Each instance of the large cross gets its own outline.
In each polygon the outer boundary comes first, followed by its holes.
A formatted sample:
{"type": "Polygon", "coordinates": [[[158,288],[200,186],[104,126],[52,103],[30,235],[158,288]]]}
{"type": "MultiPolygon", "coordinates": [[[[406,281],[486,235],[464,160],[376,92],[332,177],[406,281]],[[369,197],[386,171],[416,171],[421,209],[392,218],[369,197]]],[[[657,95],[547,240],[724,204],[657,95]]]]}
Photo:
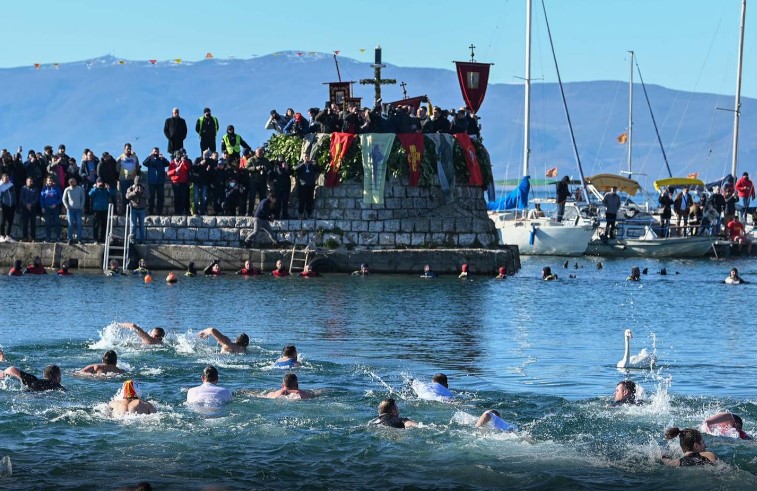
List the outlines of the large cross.
{"type": "Polygon", "coordinates": [[[476,48],[471,42],[471,44],[469,47],[469,48],[471,51],[471,62],[475,62],[474,55],[475,57],[474,49],[476,48]]]}
{"type": "Polygon", "coordinates": [[[381,63],[381,48],[379,45],[375,50],[375,63],[371,65],[374,69],[374,79],[360,79],[360,85],[368,85],[373,84],[375,88],[375,102],[378,102],[381,98],[381,85],[396,84],[396,79],[381,79],[381,69],[387,66],[381,63]]]}
{"type": "Polygon", "coordinates": [[[400,84],[400,85],[402,88],[403,94],[403,98],[406,99],[407,99],[407,93],[406,86],[407,86],[406,82],[402,81],[400,84]]]}

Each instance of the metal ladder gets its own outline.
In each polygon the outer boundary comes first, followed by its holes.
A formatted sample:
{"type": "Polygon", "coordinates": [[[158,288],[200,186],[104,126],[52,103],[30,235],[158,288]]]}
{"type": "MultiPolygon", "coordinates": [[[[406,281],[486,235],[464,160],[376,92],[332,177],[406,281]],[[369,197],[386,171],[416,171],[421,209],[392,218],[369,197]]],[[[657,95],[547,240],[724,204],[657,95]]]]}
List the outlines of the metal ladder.
{"type": "Polygon", "coordinates": [[[304,249],[297,250],[297,245],[294,245],[291,252],[291,257],[290,262],[289,273],[291,274],[296,271],[304,271],[304,267],[307,265],[310,258],[310,254],[315,251],[307,244],[304,249]]]}
{"type": "Polygon", "coordinates": [[[122,272],[128,267],[130,243],[131,227],[131,206],[129,203],[126,209],[124,230],[123,237],[123,246],[113,245],[113,239],[122,238],[117,236],[114,232],[117,227],[117,222],[118,218],[114,213],[114,206],[111,202],[108,206],[108,211],[106,223],[106,232],[105,243],[102,266],[103,272],[109,269],[110,256],[121,253],[122,272]]]}

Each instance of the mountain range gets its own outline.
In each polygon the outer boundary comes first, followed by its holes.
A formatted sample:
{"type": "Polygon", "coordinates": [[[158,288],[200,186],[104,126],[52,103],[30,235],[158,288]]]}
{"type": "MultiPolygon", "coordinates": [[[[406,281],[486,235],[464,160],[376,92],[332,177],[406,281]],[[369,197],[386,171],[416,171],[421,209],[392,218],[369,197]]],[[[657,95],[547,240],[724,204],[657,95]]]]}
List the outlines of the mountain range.
{"type": "MultiPolygon", "coordinates": [[[[283,52],[249,59],[209,59],[197,62],[123,60],[110,56],[72,63],[0,69],[0,89],[5,95],[0,102],[0,146],[13,151],[19,146],[40,150],[45,145],[66,144],[69,154],[78,158],[84,147],[119,154],[125,142],[131,142],[139,156],[146,156],[153,146],[167,147],[161,130],[173,107],[179,107],[191,133],[184,145],[193,157],[200,152],[193,126],[205,106],[210,107],[223,128],[231,123],[252,147],[262,145],[271,134],[263,128],[271,108],[283,112],[288,106],[304,114],[311,107],[321,107],[329,97],[326,82],[338,80],[333,55],[321,53],[283,52]]],[[[679,91],[649,84],[646,89],[673,176],[697,173],[705,180],[715,180],[730,172],[733,123],[733,96],[679,91]]],[[[628,83],[616,81],[564,83],[566,98],[585,175],[627,170],[627,147],[616,140],[628,127],[628,83]]],[[[515,79],[513,84],[490,84],[480,112],[483,140],[491,155],[496,179],[516,178],[521,174],[523,146],[523,85],[515,79]]],[[[535,81],[532,85],[531,176],[542,178],[548,168],[557,167],[559,175],[578,176],[558,84],[535,81]]],[[[383,101],[402,99],[401,81],[407,84],[408,96],[427,95],[432,104],[455,109],[463,104],[454,67],[443,69],[401,67],[388,64],[381,77],[397,79],[398,84],[382,87],[383,101]]],[[[634,84],[633,171],[648,188],[654,179],[668,176],[641,84],[634,84]]],[[[742,98],[739,174],[757,161],[755,99],[742,98]]],[[[374,77],[370,64],[339,56],[341,80],[357,80],[374,77]]],[[[367,105],[373,98],[374,86],[354,84],[353,92],[367,105]]]]}

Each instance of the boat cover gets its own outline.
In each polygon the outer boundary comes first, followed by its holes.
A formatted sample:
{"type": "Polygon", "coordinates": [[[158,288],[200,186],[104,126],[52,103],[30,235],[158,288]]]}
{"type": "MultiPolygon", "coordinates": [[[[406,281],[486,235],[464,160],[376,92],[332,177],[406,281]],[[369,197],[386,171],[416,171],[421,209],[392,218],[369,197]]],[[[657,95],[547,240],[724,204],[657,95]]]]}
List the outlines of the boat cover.
{"type": "Polygon", "coordinates": [[[623,176],[612,174],[600,174],[586,178],[587,183],[592,185],[597,191],[604,192],[610,191],[611,187],[616,186],[619,192],[625,193],[630,196],[634,196],[642,188],[637,181],[623,176]]]}
{"type": "Polygon", "coordinates": [[[685,186],[692,189],[697,188],[701,188],[705,185],[703,181],[699,179],[686,178],[680,177],[674,177],[670,178],[667,178],[654,181],[654,188],[658,191],[663,188],[668,188],[672,187],[677,189],[685,186]]]}
{"type": "Polygon", "coordinates": [[[518,209],[526,209],[528,206],[528,197],[530,190],[530,176],[524,176],[521,180],[518,186],[507,194],[496,200],[487,202],[487,209],[491,211],[500,211],[518,209]]]}

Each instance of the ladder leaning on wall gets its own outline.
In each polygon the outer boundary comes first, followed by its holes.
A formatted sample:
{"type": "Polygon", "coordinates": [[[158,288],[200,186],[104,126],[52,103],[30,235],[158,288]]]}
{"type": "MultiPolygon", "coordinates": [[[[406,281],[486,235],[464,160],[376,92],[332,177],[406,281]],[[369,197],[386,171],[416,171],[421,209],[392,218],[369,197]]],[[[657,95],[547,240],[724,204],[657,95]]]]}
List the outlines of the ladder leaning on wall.
{"type": "Polygon", "coordinates": [[[126,209],[123,232],[123,237],[118,234],[118,218],[115,213],[115,206],[111,203],[109,203],[106,222],[106,232],[105,243],[102,266],[103,271],[109,270],[109,264],[111,257],[121,255],[121,266],[123,272],[128,268],[131,230],[131,204],[127,205],[126,209]],[[118,245],[114,244],[114,240],[122,239],[122,245],[118,245]]]}

